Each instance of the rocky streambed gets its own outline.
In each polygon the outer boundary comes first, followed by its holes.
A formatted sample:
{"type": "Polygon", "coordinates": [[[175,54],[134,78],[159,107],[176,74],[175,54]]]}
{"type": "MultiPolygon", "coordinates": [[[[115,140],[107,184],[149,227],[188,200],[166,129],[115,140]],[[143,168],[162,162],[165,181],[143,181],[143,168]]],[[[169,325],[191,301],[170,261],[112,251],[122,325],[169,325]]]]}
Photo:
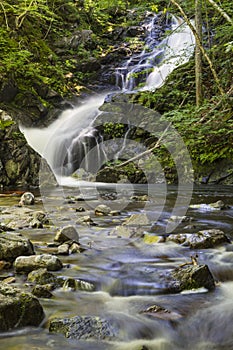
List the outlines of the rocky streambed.
{"type": "Polygon", "coordinates": [[[55,187],[42,194],[2,193],[0,197],[0,307],[1,311],[0,324],[1,348],[44,349],[136,349],[186,349],[188,345],[195,349],[233,349],[233,335],[231,325],[233,319],[232,302],[233,274],[232,270],[233,258],[232,248],[233,206],[232,187],[196,187],[186,216],[170,216],[177,196],[177,188],[168,187],[166,202],[160,215],[161,199],[158,190],[147,192],[147,186],[121,186],[120,190],[107,184],[95,189],[91,184],[74,188],[55,187]],[[169,222],[174,224],[174,232],[166,233],[166,226],[169,222]]]}

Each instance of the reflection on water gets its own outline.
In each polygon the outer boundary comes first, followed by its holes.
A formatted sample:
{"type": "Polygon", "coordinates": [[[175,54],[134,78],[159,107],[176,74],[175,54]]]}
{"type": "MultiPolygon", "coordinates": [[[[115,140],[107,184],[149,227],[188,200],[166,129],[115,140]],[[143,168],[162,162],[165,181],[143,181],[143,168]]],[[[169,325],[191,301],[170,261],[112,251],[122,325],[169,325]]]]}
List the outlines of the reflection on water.
{"type": "MultiPolygon", "coordinates": [[[[156,191],[147,203],[128,201],[132,193],[124,194],[127,204],[122,213],[115,217],[92,217],[98,225],[92,227],[78,226],[81,244],[87,245],[91,242],[91,248],[80,254],[74,254],[61,258],[68,266],[56,274],[60,276],[78,278],[95,284],[96,288],[95,292],[75,291],[58,289],[53,293],[53,299],[41,299],[47,318],[42,329],[25,329],[1,335],[0,350],[25,350],[30,349],[46,350],[51,349],[62,350],[67,349],[112,350],[180,350],[184,349],[205,350],[209,349],[226,350],[233,349],[233,271],[233,250],[231,244],[214,249],[198,249],[199,262],[207,264],[219,284],[213,293],[202,290],[190,293],[165,294],[160,278],[160,272],[168,271],[189,260],[192,252],[189,248],[171,243],[157,243],[153,240],[149,243],[139,237],[121,238],[110,234],[111,230],[133,213],[147,213],[151,216],[157,209],[158,198],[156,191]],[[119,330],[117,341],[113,341],[69,340],[58,334],[49,334],[47,328],[48,320],[55,317],[72,317],[78,315],[94,315],[109,319],[119,330]],[[140,312],[155,303],[179,315],[179,319],[165,320],[144,314],[140,312]]],[[[202,229],[217,228],[223,230],[232,240],[233,218],[233,202],[232,187],[200,187],[194,189],[192,203],[212,203],[220,199],[230,206],[228,209],[219,211],[201,211],[197,209],[189,209],[187,215],[193,218],[193,231],[202,229]]],[[[82,203],[67,204],[63,197],[60,208],[53,205],[61,194],[59,187],[54,193],[46,209],[59,226],[65,226],[72,218],[77,219],[78,215],[74,208],[82,203]]],[[[170,187],[162,214],[157,221],[145,228],[145,233],[152,236],[165,234],[166,221],[172,210],[177,194],[175,187],[170,187]]],[[[46,243],[53,241],[55,228],[40,230],[21,230],[35,243],[38,254],[47,250],[46,243]]],[[[99,203],[99,199],[93,196],[81,204],[92,207],[99,203]]],[[[146,193],[146,187],[134,187],[133,195],[146,193]]],[[[66,188],[62,195],[66,197],[74,194],[72,188],[66,188]]],[[[186,231],[182,223],[175,231],[180,232],[186,231]]],[[[111,192],[113,188],[101,188],[102,193],[111,192]]],[[[11,206],[12,202],[6,200],[2,205],[11,206]]],[[[108,200],[105,204],[109,204],[112,200],[108,200]]]]}

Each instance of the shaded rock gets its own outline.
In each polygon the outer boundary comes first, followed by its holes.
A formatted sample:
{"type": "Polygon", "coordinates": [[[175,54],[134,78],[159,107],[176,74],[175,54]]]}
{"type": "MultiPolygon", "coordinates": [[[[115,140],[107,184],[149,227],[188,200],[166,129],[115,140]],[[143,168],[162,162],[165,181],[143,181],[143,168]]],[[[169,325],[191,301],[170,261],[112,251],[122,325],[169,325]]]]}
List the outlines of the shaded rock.
{"type": "Polygon", "coordinates": [[[22,255],[29,255],[27,256],[34,254],[34,251],[33,246],[29,239],[26,238],[21,235],[14,233],[0,233],[0,260],[4,260],[7,261],[12,262],[18,257],[22,255]]]}
{"type": "Polygon", "coordinates": [[[34,195],[30,192],[26,192],[21,196],[20,200],[19,205],[34,205],[35,201],[35,199],[34,195]]]}
{"type": "Polygon", "coordinates": [[[114,327],[110,324],[108,320],[95,316],[77,316],[72,318],[56,319],[50,321],[49,331],[53,333],[62,333],[66,338],[77,339],[94,339],[98,340],[103,339],[110,339],[116,336],[116,331],[114,327]]]}
{"type": "Polygon", "coordinates": [[[50,284],[51,286],[51,284],[55,286],[59,285],[59,281],[56,276],[52,273],[48,271],[44,268],[40,268],[40,269],[32,271],[28,274],[27,281],[33,283],[41,285],[50,284]]]}
{"type": "Polygon", "coordinates": [[[38,298],[44,298],[48,299],[52,297],[54,295],[51,292],[51,286],[49,285],[38,285],[34,286],[32,290],[32,294],[38,298]]]}
{"type": "Polygon", "coordinates": [[[191,248],[195,249],[202,248],[200,249],[208,248],[212,248],[218,245],[226,243],[230,243],[230,241],[223,231],[216,229],[212,229],[208,230],[205,230],[190,234],[189,233],[185,234],[171,234],[167,239],[168,241],[172,241],[176,243],[186,245],[190,247],[191,248]]]}
{"type": "Polygon", "coordinates": [[[103,205],[98,205],[95,209],[95,215],[100,216],[102,216],[109,215],[111,211],[111,208],[107,206],[102,204],[103,205]]]}
{"type": "Polygon", "coordinates": [[[8,285],[9,284],[1,284],[0,287],[0,331],[8,331],[16,328],[30,326],[39,326],[43,320],[45,315],[44,314],[43,309],[38,300],[30,293],[22,292],[18,289],[8,285]]]}
{"type": "Polygon", "coordinates": [[[214,279],[207,265],[189,265],[191,266],[180,267],[176,269],[170,273],[171,283],[169,289],[174,292],[179,292],[183,290],[190,290],[199,288],[203,287],[209,290],[213,290],[215,288],[215,284],[214,279]]]}
{"type": "Polygon", "coordinates": [[[49,271],[55,271],[60,270],[63,266],[61,261],[55,256],[48,254],[41,254],[43,255],[25,256],[21,256],[16,259],[14,265],[15,269],[17,273],[27,273],[33,270],[35,270],[41,268],[45,268],[49,271]]]}
{"type": "Polygon", "coordinates": [[[79,242],[79,235],[75,227],[71,225],[69,225],[64,227],[60,230],[59,230],[54,239],[55,242],[63,243],[67,241],[72,240],[78,242],[79,242]]]}

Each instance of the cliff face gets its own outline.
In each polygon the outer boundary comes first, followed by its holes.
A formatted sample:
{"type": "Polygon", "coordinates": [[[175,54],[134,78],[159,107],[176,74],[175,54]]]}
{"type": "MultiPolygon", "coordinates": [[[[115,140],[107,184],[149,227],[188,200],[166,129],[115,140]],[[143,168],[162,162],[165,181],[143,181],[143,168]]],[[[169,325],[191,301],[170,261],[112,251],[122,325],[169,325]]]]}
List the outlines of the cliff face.
{"type": "Polygon", "coordinates": [[[38,186],[39,182],[38,179],[38,175],[40,164],[40,157],[27,143],[25,139],[21,133],[17,125],[12,121],[10,117],[3,112],[1,112],[0,121],[0,187],[4,187],[9,186],[19,187],[38,186]]]}

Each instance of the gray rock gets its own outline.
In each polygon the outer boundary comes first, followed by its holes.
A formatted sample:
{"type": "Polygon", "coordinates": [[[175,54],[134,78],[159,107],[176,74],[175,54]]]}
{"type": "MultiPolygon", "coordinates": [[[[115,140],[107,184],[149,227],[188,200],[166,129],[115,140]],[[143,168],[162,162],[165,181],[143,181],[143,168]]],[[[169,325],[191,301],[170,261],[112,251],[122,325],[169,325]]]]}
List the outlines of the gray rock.
{"type": "Polygon", "coordinates": [[[179,292],[183,290],[190,290],[199,288],[203,287],[209,290],[213,290],[215,288],[215,284],[214,279],[207,265],[189,265],[191,266],[180,267],[171,272],[169,278],[171,278],[169,289],[173,292],[179,292]]]}
{"type": "Polygon", "coordinates": [[[0,260],[3,260],[7,261],[12,262],[18,257],[22,255],[33,255],[34,251],[32,243],[26,238],[19,234],[13,233],[0,233],[0,260]]]}
{"type": "Polygon", "coordinates": [[[98,205],[95,209],[95,215],[100,216],[105,216],[110,214],[111,210],[111,208],[105,205],[101,204],[102,205],[98,205]]]}
{"type": "Polygon", "coordinates": [[[60,270],[63,266],[61,261],[55,256],[48,254],[41,254],[43,255],[25,256],[21,256],[16,259],[14,265],[15,269],[17,273],[27,273],[40,268],[45,268],[49,271],[56,271],[60,270]]]}
{"type": "Polygon", "coordinates": [[[20,200],[19,205],[34,205],[35,201],[35,199],[34,195],[30,192],[26,192],[21,196],[20,200]]]}
{"type": "Polygon", "coordinates": [[[62,255],[69,255],[69,244],[65,243],[61,244],[58,248],[57,254],[62,255]]]}
{"type": "Polygon", "coordinates": [[[62,333],[66,338],[77,339],[94,339],[98,340],[105,339],[110,339],[115,337],[117,333],[115,329],[108,320],[95,316],[77,316],[72,318],[56,319],[51,320],[49,328],[49,331],[53,333],[62,333]]]}
{"type": "Polygon", "coordinates": [[[76,224],[78,224],[86,226],[95,226],[96,224],[89,215],[84,215],[86,216],[81,216],[76,222],[76,224]]]}
{"type": "Polygon", "coordinates": [[[123,224],[123,225],[130,226],[147,226],[151,224],[151,223],[147,215],[148,214],[141,213],[139,214],[134,214],[127,218],[123,224]]]}
{"type": "Polygon", "coordinates": [[[30,326],[39,326],[43,320],[45,315],[44,314],[43,309],[38,300],[30,293],[23,292],[18,289],[7,284],[0,284],[0,330],[2,332],[11,330],[15,328],[30,326]]]}
{"type": "Polygon", "coordinates": [[[72,240],[78,242],[79,242],[79,235],[75,227],[71,225],[69,225],[64,227],[60,230],[59,230],[54,239],[55,242],[63,243],[67,241],[72,240]]]}
{"type": "Polygon", "coordinates": [[[223,231],[216,229],[211,229],[209,230],[203,230],[196,233],[188,234],[190,233],[184,234],[171,234],[167,239],[168,241],[172,241],[176,243],[186,245],[190,247],[191,248],[195,249],[202,248],[200,249],[208,248],[212,248],[218,245],[226,243],[230,243],[230,241],[223,231]]]}

